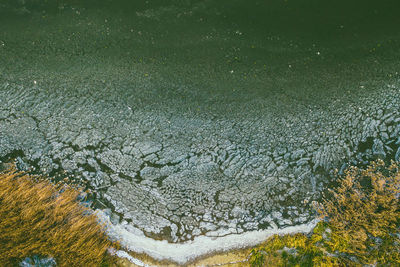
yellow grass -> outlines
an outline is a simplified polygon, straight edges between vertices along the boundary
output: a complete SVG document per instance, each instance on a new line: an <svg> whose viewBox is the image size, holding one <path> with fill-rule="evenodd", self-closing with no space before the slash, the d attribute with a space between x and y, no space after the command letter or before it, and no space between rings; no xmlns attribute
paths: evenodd
<svg viewBox="0 0 400 267"><path fill-rule="evenodd" d="M383 161L372 162L365 170L354 167L347 170L344 177L339 180L339 186L330 192L330 196L326 197L322 204L316 206L322 220L310 235L300 234L280 236L275 236L266 241L262 246L253 249L250 260L251 266L363 266L367 265L374 266L400 266L400 240L399 236L400 218L400 207L399 203L400 191L400 168L395 162L386 167Z"/></svg>
<svg viewBox="0 0 400 267"><path fill-rule="evenodd" d="M89 209L84 207L76 199L81 192L76 188L60 184L54 185L46 180L30 176L12 169L4 173L0 173L0 266L16 266L22 259L36 255L40 255L44 257L53 257L56 261L58 266L99 266L112 264L114 260L111 256L107 255L107 249L112 246L118 247L118 244L111 242L104 232L104 225L99 224L95 215Z"/></svg>

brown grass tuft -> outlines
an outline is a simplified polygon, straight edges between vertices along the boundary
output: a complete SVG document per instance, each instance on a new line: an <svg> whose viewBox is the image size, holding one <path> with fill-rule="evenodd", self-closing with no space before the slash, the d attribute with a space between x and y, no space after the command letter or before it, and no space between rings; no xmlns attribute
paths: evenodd
<svg viewBox="0 0 400 267"><path fill-rule="evenodd" d="M10 172L0 173L0 266L13 266L18 264L23 258L38 255L54 258L59 266L99 266L112 264L113 258L107 254L107 249L111 247L118 247L118 244L111 242L107 237L104 231L105 226L98 223L97 216L88 209L80 204L77 199L81 191L73 187L59 184L55 185L44 179L38 179L11 168Z"/></svg>
<svg viewBox="0 0 400 267"><path fill-rule="evenodd" d="M393 162L387 167L381 159L370 164L367 168L363 169L352 167L345 172L345 176L339 179L339 186L334 190L330 190L330 196L325 198L322 204L316 205L317 210L323 220L319 222L310 235L300 234L280 236L276 235L257 248L253 249L250 259L251 266L389 266L400 266L400 166Z"/></svg>
<svg viewBox="0 0 400 267"><path fill-rule="evenodd" d="M363 264L391 264L400 265L400 249L398 245L400 242L399 234L400 218L400 205L399 201L400 189L400 168L396 163L386 166L382 159L372 163L365 169L361 169L354 167L348 169L340 185L335 191L331 191L332 197L326 200L319 210L321 217L327 219L332 230L331 239L326 243L332 251L343 253L347 255L355 257Z"/></svg>

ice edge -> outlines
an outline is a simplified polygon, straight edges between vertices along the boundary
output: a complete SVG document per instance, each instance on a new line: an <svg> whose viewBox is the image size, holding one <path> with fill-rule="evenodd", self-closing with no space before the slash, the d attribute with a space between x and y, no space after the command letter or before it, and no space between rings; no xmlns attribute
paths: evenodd
<svg viewBox="0 0 400 267"><path fill-rule="evenodd" d="M101 221L108 225L107 230L108 235L112 238L118 240L124 249L138 253L143 253L157 260L167 260L175 262L179 264L184 264L201 256L208 254L236 249L257 245L264 241L269 237L275 234L308 233L314 228L318 220L316 219L306 224L286 227L281 229L277 228L247 232L240 234L233 234L221 237L210 237L202 236L196 237L193 241L189 241L182 243L169 243L166 241L155 240L147 237L138 229L126 224L119 224L113 225L105 214L101 210L96 210L97 214Z"/></svg>

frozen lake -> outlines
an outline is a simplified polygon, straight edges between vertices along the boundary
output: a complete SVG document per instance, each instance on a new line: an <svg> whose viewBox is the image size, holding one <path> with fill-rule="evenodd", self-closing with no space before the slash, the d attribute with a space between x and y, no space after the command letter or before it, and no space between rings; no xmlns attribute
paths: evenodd
<svg viewBox="0 0 400 267"><path fill-rule="evenodd" d="M270 6L242 1L217 3L212 1L172 1L168 4L151 1L139 4L120 1L113 5L84 2L79 4L54 6L27 1L26 5L0 4L0 158L4 161L16 157L20 168L34 167L37 173L71 177L94 191L94 207L104 209L114 223L136 228L149 238L171 242L184 242L200 236L214 237L307 224L314 218L311 203L321 197L321 193L334 182L332 172L351 164L362 165L374 158L400 159L400 129L400 33L397 28L399 21L391 5L364 5L352 14L354 8L340 3L326 7L316 4L275 3Z"/></svg>

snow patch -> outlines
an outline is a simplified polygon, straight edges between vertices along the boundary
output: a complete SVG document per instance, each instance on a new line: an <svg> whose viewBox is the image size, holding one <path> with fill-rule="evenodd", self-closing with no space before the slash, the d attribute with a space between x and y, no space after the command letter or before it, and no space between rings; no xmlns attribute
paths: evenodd
<svg viewBox="0 0 400 267"><path fill-rule="evenodd" d="M168 243L165 239L164 241L156 240L147 237L138 229L128 224L119 224L113 225L105 214L101 211L97 209L97 214L102 222L108 224L107 231L109 236L115 240L119 240L121 245L127 250L139 253L144 253L157 260L167 260L175 262L179 264L184 264L197 258L204 255L257 245L264 241L269 237L275 234L308 233L314 228L318 220L314 220L309 223L296 226L292 226L280 229L276 227L264 230L251 231L240 234L235 234L219 237L212 237L202 236L196 237L193 241L189 241L182 243Z"/></svg>

